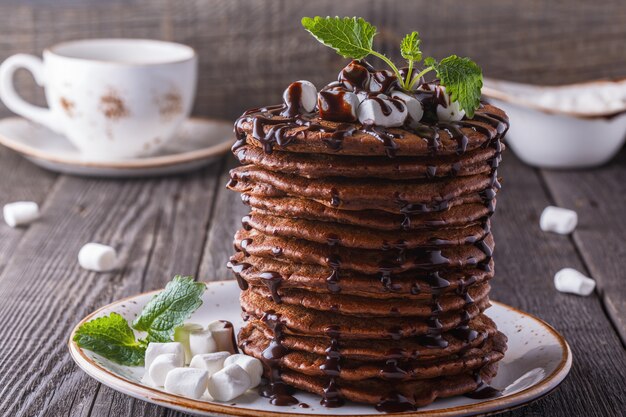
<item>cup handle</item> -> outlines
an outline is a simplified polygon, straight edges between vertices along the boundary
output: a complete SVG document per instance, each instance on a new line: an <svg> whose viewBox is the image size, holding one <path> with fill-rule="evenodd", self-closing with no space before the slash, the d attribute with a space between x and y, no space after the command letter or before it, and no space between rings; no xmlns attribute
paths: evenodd
<svg viewBox="0 0 626 417"><path fill-rule="evenodd" d="M39 58L35 56L26 54L16 54L5 60L0 66L0 98L10 110L17 114L51 129L62 134L60 125L49 108L40 107L27 102L15 91L13 80L13 76L16 71L21 68L27 69L32 74L34 79L39 86L44 87L45 83L43 61Z"/></svg>

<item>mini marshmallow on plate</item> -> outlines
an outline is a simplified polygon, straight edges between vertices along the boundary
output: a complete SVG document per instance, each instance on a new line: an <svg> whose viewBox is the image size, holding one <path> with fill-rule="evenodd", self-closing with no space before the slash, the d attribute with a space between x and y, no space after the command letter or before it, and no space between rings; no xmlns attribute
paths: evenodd
<svg viewBox="0 0 626 417"><path fill-rule="evenodd" d="M208 328L195 331L189 332L189 347L190 353L192 358L199 354L209 353L217 351L217 345L211 331Z"/></svg>
<svg viewBox="0 0 626 417"><path fill-rule="evenodd" d="M576 270L572 268L563 268L554 275L554 284L557 290L561 292L571 293L584 296L590 295L593 291L595 287L595 281Z"/></svg>
<svg viewBox="0 0 626 417"><path fill-rule="evenodd" d="M540 217L540 226L541 230L562 234L569 234L573 232L577 225L578 217L575 211L554 206L548 206L543 211Z"/></svg>
<svg viewBox="0 0 626 417"><path fill-rule="evenodd" d="M37 203L28 201L19 201L4 205L3 210L4 221L11 227L14 227L28 224L35 220L39 217L39 207Z"/></svg>
<svg viewBox="0 0 626 417"><path fill-rule="evenodd" d="M78 256L79 265L85 269L100 272L112 270L117 264L117 255L115 249L109 246L96 243L86 243L80 250Z"/></svg>
<svg viewBox="0 0 626 417"><path fill-rule="evenodd" d="M189 342L189 336L191 332L203 330L205 328L201 325L196 323L186 323L181 326L177 327L174 332L174 341L180 343L183 347L185 355L185 364L189 364L193 356L191 353Z"/></svg>
<svg viewBox="0 0 626 417"><path fill-rule="evenodd" d="M314 111L317 101L317 90L314 84L309 81L301 80L290 84L283 94L283 99L286 105L291 108L295 106L297 110L303 110L308 113Z"/></svg>
<svg viewBox="0 0 626 417"><path fill-rule="evenodd" d="M176 368L168 372L164 383L164 387L167 392L195 399L200 399L206 391L208 382L208 374L205 370L193 368Z"/></svg>
<svg viewBox="0 0 626 417"><path fill-rule="evenodd" d="M221 370L224 366L225 361L230 355L230 353L225 351L218 352L208 353L195 355L192 359L190 363L190 368L195 368L202 369L206 371L211 375Z"/></svg>
<svg viewBox="0 0 626 417"><path fill-rule="evenodd" d="M445 106L438 104L436 109L437 117L440 121L449 122L453 122L462 120L465 115L465 111L461 109L458 101L451 102L449 94L446 93L445 87L441 86L438 86L439 91L436 93L442 95L446 104Z"/></svg>
<svg viewBox="0 0 626 417"><path fill-rule="evenodd" d="M392 99L378 97L374 98L369 98L362 101L358 108L358 118L361 123L366 124L371 124L386 127L398 127L403 125L408 115L407 108L403 101L396 99Z"/></svg>
<svg viewBox="0 0 626 417"><path fill-rule="evenodd" d="M182 355L171 353L169 354L162 354L156 357L151 363L148 370L148 374L154 385L159 386L163 386L169 372L176 368L181 368L184 364L184 359Z"/></svg>
<svg viewBox="0 0 626 417"><path fill-rule="evenodd" d="M208 391L212 398L217 401L229 401L241 395L251 387L251 379L247 372L237 364L231 364L209 377L208 386Z"/></svg>
<svg viewBox="0 0 626 417"><path fill-rule="evenodd" d="M174 354L178 356L181 362L185 361L184 360L184 351L183 347L181 343L175 342L160 343L150 342L146 350L144 361L146 370L148 370L151 364L154 360L157 357L164 354Z"/></svg>
<svg viewBox="0 0 626 417"><path fill-rule="evenodd" d="M250 377L252 389L260 384L263 371L263 366L260 360L254 357L242 354L234 354L225 359L224 366L226 367L232 364L238 365L246 371Z"/></svg>
<svg viewBox="0 0 626 417"><path fill-rule="evenodd" d="M212 335L216 343L216 351L226 351L232 354L237 352L236 351L234 343L235 343L234 330L231 323L221 320L216 320L208 324L208 328L212 333Z"/></svg>

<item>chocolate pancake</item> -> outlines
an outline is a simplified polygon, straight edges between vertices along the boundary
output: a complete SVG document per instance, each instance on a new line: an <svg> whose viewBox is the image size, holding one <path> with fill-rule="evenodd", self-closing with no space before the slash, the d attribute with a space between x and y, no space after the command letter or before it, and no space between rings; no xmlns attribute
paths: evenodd
<svg viewBox="0 0 626 417"><path fill-rule="evenodd" d="M376 405L376 409L383 412L396 412L415 411L419 407L427 405L439 398L445 398L479 390L492 380L497 371L497 362L482 367L480 371L464 373L453 376L419 380L408 382L403 381L395 383L377 379L371 379L363 381L341 381L341 383L333 382L331 377L314 377L291 371L286 371L281 374L282 381L294 387L323 396L323 402L329 402L335 406L343 404L340 399L348 400Z"/></svg>
<svg viewBox="0 0 626 417"><path fill-rule="evenodd" d="M276 197L268 197L261 194L244 193L241 200L255 211L264 214L275 214L282 217L287 217L334 222L341 224L356 225L378 230L392 231L442 227L442 226L453 227L462 226L475 223L490 215L490 210L483 202L470 204L457 205L444 211L409 214L393 214L385 211L371 210L354 211L337 209L317 202L288 196ZM495 198L492 202L494 210L496 203Z"/></svg>
<svg viewBox="0 0 626 417"><path fill-rule="evenodd" d="M459 204L480 202L486 199L481 194L484 190L493 188L497 183L491 175L478 175L454 178L436 179L428 181L411 180L390 182L382 179L365 179L327 178L311 181L303 177L267 171L260 168L248 165L235 168L230 171L231 181L228 185L230 189L240 192L249 192L253 194L263 192L277 196L288 195L314 200L329 206L349 210L378 209L394 213L440 211Z"/></svg>
<svg viewBox="0 0 626 417"><path fill-rule="evenodd" d="M468 341L465 333L453 331L441 334L445 347L434 348L425 346L421 338L405 338L397 340L384 339L368 340L345 340L338 344L337 351L342 357L354 360L369 361L379 361L389 359L408 360L428 362L460 353L466 349L479 347L488 337L495 335L497 330L494 322L482 313L468 323L469 332L474 332L474 338ZM321 355L325 355L328 347L332 343L332 338L325 336L302 336L287 334L281 340L282 345L290 349ZM268 339L274 337L274 332L262 320L251 320L248 325L240 331L239 339L245 341L252 332L259 331Z"/></svg>
<svg viewBox="0 0 626 417"><path fill-rule="evenodd" d="M465 120L456 124L442 123L435 129L425 126L419 131L406 128L393 128L381 129L366 127L359 123L332 122L315 116L299 123L295 118L281 116L281 105L248 111L237 121L235 130L240 141L234 145L234 151L246 143L262 148L269 154L274 150L299 153L328 154L363 156L428 156L435 152L439 155L453 155L474 150L487 145L502 133L498 124L499 119L506 120L506 115L502 110L485 103L481 108L477 109L473 120Z"/></svg>
<svg viewBox="0 0 626 417"><path fill-rule="evenodd" d="M386 361L376 362L365 362L341 357L341 364L338 368L337 381L358 381L373 378L378 378L389 381L408 381L416 379L425 379L458 374L476 370L486 365L501 360L506 349L506 338L503 334L498 332L476 347L470 347L454 355L428 362L412 360L399 360L395 358ZM321 377L325 376L326 351L323 355L296 350L292 350L278 360L281 368L311 376ZM245 353L263 360L263 351L270 345L271 339L266 337L263 332L254 330L245 335L246 343L242 347ZM342 342L340 337L337 344L337 351ZM393 364L388 363L393 360Z"/></svg>
<svg viewBox="0 0 626 417"><path fill-rule="evenodd" d="M488 297L468 305L460 312L440 315L435 318L423 320L413 317L368 317L366 321L361 317L342 315L329 312L307 309L300 306L275 303L266 297L256 294L249 289L242 292L240 299L242 308L248 316L261 320L267 320L267 312L271 312L284 327L284 334L307 335L314 336L325 335L331 329L339 329L342 339L374 339L383 338L396 340L407 337L422 336L429 336L436 332L438 337L441 333L457 328L477 316L489 306ZM433 344L439 344L437 340L433 340Z"/></svg>
<svg viewBox="0 0 626 417"><path fill-rule="evenodd" d="M275 172L280 172L308 178L318 178L336 176L354 178L379 178L403 180L408 179L459 176L466 176L489 173L492 168L491 159L495 157L498 153L494 147L480 148L462 155L455 155L416 157L400 157L391 159L386 157L356 157L321 154L298 154L276 151L268 154L261 148L251 145L245 145L235 151L235 155L244 166L249 164Z"/></svg>
<svg viewBox="0 0 626 417"><path fill-rule="evenodd" d="M248 231L240 230L235 235L234 245L237 251L241 251L245 254L266 258L275 258L300 263L316 264L331 267L336 270L353 270L368 274L374 274L382 272L393 274L414 269L453 268L472 267L489 260L493 249L494 242L490 233L476 244L459 246L444 246L428 249L409 249L399 248L394 251L371 250L329 246L303 240L289 239L262 234L255 230Z"/></svg>
<svg viewBox="0 0 626 417"><path fill-rule="evenodd" d="M488 283L471 285L460 294L453 293L437 297L436 302L431 299L419 300L399 298L393 299L375 299L349 295L340 293L332 294L311 292L298 289L288 289L279 287L281 281L273 280L273 274L267 274L272 278L264 280L266 285L258 286L250 285L249 290L261 296L272 299L276 302L291 305L297 305L310 309L325 311L346 315L355 316L393 317L410 316L425 318L431 317L435 303L438 311L441 314L462 310L470 302L479 302L487 297L490 287Z"/></svg>
<svg viewBox="0 0 626 417"><path fill-rule="evenodd" d="M356 271L342 270L340 278L335 282L327 281L334 273L332 268L319 265L284 262L279 260L252 256L247 257L240 251L232 256L229 265L239 280L243 290L249 285L267 285L268 281L278 281L277 288L288 289L302 289L312 292L327 293L340 292L344 294L377 299L401 298L411 300L430 300L434 294L460 293L470 285L483 283L492 278L494 273L493 259L480 268L466 268L460 271L451 270L445 271L409 271L388 276L384 273L368 275ZM261 276L271 270L271 273Z"/></svg>
<svg viewBox="0 0 626 417"><path fill-rule="evenodd" d="M457 228L435 229L427 229L419 232L411 231L392 231L386 232L335 223L288 218L252 212L241 220L245 229L254 229L263 234L288 238L300 239L335 246L368 249L389 250L395 248L411 249L421 247L429 247L461 245L475 243L486 237L490 230L490 224L488 220L481 224L472 224Z"/></svg>

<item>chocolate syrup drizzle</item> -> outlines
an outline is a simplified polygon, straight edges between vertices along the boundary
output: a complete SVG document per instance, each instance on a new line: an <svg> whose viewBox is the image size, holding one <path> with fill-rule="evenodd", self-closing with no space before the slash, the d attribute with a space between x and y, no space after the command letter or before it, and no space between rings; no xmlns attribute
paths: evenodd
<svg viewBox="0 0 626 417"><path fill-rule="evenodd" d="M257 108L246 111L235 123L236 142L231 149L235 151L245 145L247 136L244 124L252 124L251 136L260 143L267 154L272 153L275 146L287 147L298 134L293 128L304 127L308 130L331 134L323 141L333 152L341 149L345 138L360 132L367 133L382 142L389 158L396 157L398 146L395 140L403 136L386 128L366 124L358 128L354 124L342 123L332 128L316 121L316 114L303 114L300 108L292 104ZM486 135L489 139L485 145L495 148L495 154L490 161L491 169L489 186L479 193L489 214L482 222L485 232L489 233L488 217L495 211L495 196L500 187L497 171L501 159L502 145L500 140L508 131L508 120L496 114L487 112L482 104L472 119L466 119L456 122L439 122L433 114L437 105L447 105L441 89L424 84L415 94L425 108L424 120L430 124L408 120L404 128L424 138L432 155L436 155L441 147L440 131L445 131L457 144L457 156L466 152L469 139L462 129L469 128ZM277 405L291 405L299 402L292 395L291 388L282 381L279 361L289 351L281 343L284 326L274 311L266 311L261 319L273 330L274 335L262 356L269 378L259 389L260 394L270 398L271 403ZM442 349L448 347L448 341L443 338L443 326L439 318L441 311L440 298L451 284L436 269L417 279L428 284L431 295L431 314L428 319L428 333L415 339L427 348ZM331 326L325 330L330 342L326 352L326 359L320 368L328 378L321 403L325 407L337 407L344 404L336 381L341 371L342 359L339 349L339 328ZM450 331L450 335L467 342L475 340L480 334L469 327L470 317L468 309L474 302L467 289L477 282L477 276L469 276L460 282L455 291L465 301L460 324ZM382 249L392 254L379 265L380 282L385 291L396 292L402 288L393 283L392 268L406 260L406 242L386 243ZM400 213L404 215L402 227L405 231L411 229L411 214L448 210L450 201L444 199L428 204L410 203L396 193L396 200ZM334 249L342 241L338 235L328 235L327 242L332 249L326 261L331 271L326 280L328 290L332 293L340 293L341 260ZM347 86L356 92L363 91L366 74L358 66L350 65L340 73L339 82L329 84L324 90ZM375 408L381 412L400 412L417 410L414 401L397 392L391 391ZM403 355L402 349L395 349L380 370L381 377L386 380L395 381L405 378L406 372L398 361ZM377 91L384 92L393 87L398 80L383 71L374 71L369 64L358 62L373 73L371 81ZM279 273L265 270L258 275L270 291L273 302L282 303L278 290L283 279ZM479 388L465 396L472 398L488 398L501 393L482 381L479 370L474 375ZM424 267L434 267L449 264L449 260L438 249L424 250ZM493 250L482 238L469 241L485 254L486 259L476 264L488 272ZM338 114L346 110L341 108L342 95L334 91L325 100L331 106L323 110L327 114ZM242 291L249 287L240 274L251 265L231 261L227 266L233 270ZM383 100L368 93L368 98L377 100L384 114L390 114L394 100ZM299 103L302 92L297 83L289 92L291 103ZM331 189L330 206L340 207L342 203L338 189ZM401 328L389 328L387 333L394 341L403 337ZM437 166L427 166L427 178L436 177ZM243 239L240 243L241 250L247 255L245 249L252 239ZM451 176L457 175L462 166L458 162L453 165ZM416 282L411 289L412 294L420 294L420 285ZM243 229L249 230L249 216L242 218ZM282 248L276 248L275 256L282 256ZM249 197L244 194L241 199L245 202ZM487 128L480 123L488 125L497 132ZM231 187L237 183L233 178ZM391 314L399 312L392 308Z"/></svg>

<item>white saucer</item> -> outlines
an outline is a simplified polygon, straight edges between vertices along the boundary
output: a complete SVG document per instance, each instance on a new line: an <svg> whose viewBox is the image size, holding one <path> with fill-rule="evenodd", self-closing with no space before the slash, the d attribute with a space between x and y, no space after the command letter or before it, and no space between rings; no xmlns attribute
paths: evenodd
<svg viewBox="0 0 626 417"><path fill-rule="evenodd" d="M96 177L141 177L174 174L195 170L212 162L227 152L234 141L231 123L226 121L196 118L191 118L184 121L175 136L162 148L152 156L118 161L100 161L84 159L73 145L64 137L44 127L19 117L11 117L0 120L0 144L12 149L37 165L49 170L67 174Z"/></svg>
<svg viewBox="0 0 626 417"><path fill-rule="evenodd" d="M462 397L441 399L415 412L397 414L404 416L465 416L503 411L521 406L551 392L565 377L571 368L572 356L568 345L561 335L540 319L511 307L492 301L493 306L486 313L508 337L508 350L499 367L499 371L492 385L503 390L503 395L494 399L478 400ZM280 407L271 405L267 399L260 396L253 390L227 403L214 402L208 396L202 400L195 400L171 394L142 383L145 368L121 366L79 347L72 341L75 331L81 324L94 318L118 312L131 322L156 292L151 292L127 298L101 308L83 319L75 328L69 338L69 348L72 358L87 374L113 389L139 399L166 407L198 415L216 415L270 417L284 417L288 415L309 416L347 416L382 415L371 406L348 402L343 407L328 409L319 404L320 397L299 391L296 396L301 403L308 404L310 408L295 406ZM239 289L235 281L209 282L203 297L203 304L189 320L193 322L204 323L219 319L231 321L237 330L243 325L239 303Z"/></svg>

